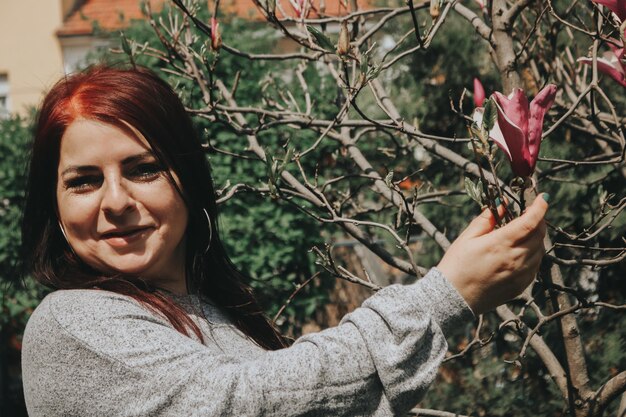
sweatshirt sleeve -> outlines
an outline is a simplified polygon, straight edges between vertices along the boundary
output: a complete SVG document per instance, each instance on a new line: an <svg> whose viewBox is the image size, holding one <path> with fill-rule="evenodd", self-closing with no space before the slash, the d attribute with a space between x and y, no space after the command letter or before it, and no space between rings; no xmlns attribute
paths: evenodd
<svg viewBox="0 0 626 417"><path fill-rule="evenodd" d="M447 349L445 334L451 328L464 325L474 316L461 296L438 270L434 269L413 285L393 285L385 288L365 301L362 306L346 316L338 326L299 338L291 347L275 351L260 351L258 356L244 358L233 348L201 343L176 331L163 319L156 316L129 298L111 292L87 290L67 291L49 296L34 313L25 332L23 350L23 373L26 401L30 416L46 415L203 416L379 416L403 415L419 401L433 380Z"/></svg>

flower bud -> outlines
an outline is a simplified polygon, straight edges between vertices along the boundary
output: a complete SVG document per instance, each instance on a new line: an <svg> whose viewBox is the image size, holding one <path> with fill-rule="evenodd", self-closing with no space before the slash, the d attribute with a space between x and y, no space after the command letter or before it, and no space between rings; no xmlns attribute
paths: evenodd
<svg viewBox="0 0 626 417"><path fill-rule="evenodd" d="M220 48L222 44L222 40L219 28L219 24L214 16L211 19L211 47L214 51L218 51Z"/></svg>
<svg viewBox="0 0 626 417"><path fill-rule="evenodd" d="M350 38L347 21L343 20L341 26L338 43L336 49L338 55L343 56L347 55L350 50Z"/></svg>
<svg viewBox="0 0 626 417"><path fill-rule="evenodd" d="M430 3L430 7L429 11L432 18L435 19L440 16L440 0L431 0Z"/></svg>
<svg viewBox="0 0 626 417"><path fill-rule="evenodd" d="M473 83L473 95L475 107L482 107L486 97L484 88L482 84L478 78L474 78Z"/></svg>

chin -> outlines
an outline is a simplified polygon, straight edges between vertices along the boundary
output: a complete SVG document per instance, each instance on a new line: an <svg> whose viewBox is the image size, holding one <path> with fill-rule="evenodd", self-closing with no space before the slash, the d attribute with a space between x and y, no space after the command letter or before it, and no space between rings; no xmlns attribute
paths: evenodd
<svg viewBox="0 0 626 417"><path fill-rule="evenodd" d="M123 259L103 260L104 267L108 270L123 274L140 276L145 274L149 270L153 263L146 259L139 259L135 258L133 259L129 259L127 260Z"/></svg>

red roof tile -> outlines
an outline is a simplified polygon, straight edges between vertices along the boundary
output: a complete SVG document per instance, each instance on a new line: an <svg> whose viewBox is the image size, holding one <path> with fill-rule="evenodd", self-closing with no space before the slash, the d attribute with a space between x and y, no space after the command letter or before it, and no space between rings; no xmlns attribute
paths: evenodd
<svg viewBox="0 0 626 417"><path fill-rule="evenodd" d="M258 20L263 18L261 13L251 0L222 0L220 3L220 13L223 15L236 15L239 17L254 20ZM325 0L324 16L341 16L346 14L350 11L349 6L346 8L341 0ZM288 0L282 0L280 3L284 12L288 17L295 18L299 17L295 7L291 4L299 4L303 0L293 0L293 3ZM320 0L309 0L308 13L307 18L319 18L319 10ZM367 9L372 8L371 4L374 0L357 0L358 7ZM284 17L277 5L276 12L278 19ZM213 2L208 2L212 6Z"/></svg>
<svg viewBox="0 0 626 417"><path fill-rule="evenodd" d="M93 33L93 25L95 21L103 30L116 30L126 27L132 19L144 18L140 8L140 0L86 0L83 5L66 18L62 26L57 32L57 36L62 37L66 36L89 35ZM164 0L150 0L153 7L161 4Z"/></svg>
<svg viewBox="0 0 626 417"><path fill-rule="evenodd" d="M108 31L121 29L127 26L131 20L144 18L140 8L140 0L87 0L79 8L66 18L62 26L57 32L58 37L85 35L91 35L93 31L93 25L96 21L100 28ZM223 16L228 15L235 15L245 19L256 20L262 19L262 15L251 0L221 0L219 13ZM326 15L335 16L343 15L348 13L341 0L326 0ZM318 16L320 0L310 0L311 7L307 17L312 18ZM295 9L290 4L289 0L283 0L281 3L286 14L291 17L297 17ZM158 10L165 0L150 0L154 10ZM359 7L370 8L368 4L372 3L372 0L358 0ZM209 0L209 7L213 6L213 1ZM294 0L294 4L300 2L298 0ZM277 7L277 14L281 17Z"/></svg>

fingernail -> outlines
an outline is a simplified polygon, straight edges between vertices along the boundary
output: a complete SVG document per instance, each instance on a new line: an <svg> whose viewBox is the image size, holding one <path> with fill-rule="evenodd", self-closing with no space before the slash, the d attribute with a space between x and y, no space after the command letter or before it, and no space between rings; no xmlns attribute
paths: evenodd
<svg viewBox="0 0 626 417"><path fill-rule="evenodd" d="M499 207L501 204L501 200L498 196L495 200L495 202L494 202L496 207Z"/></svg>
<svg viewBox="0 0 626 417"><path fill-rule="evenodd" d="M549 202L550 200L550 194L548 193L544 193L543 192L542 197L546 202Z"/></svg>

